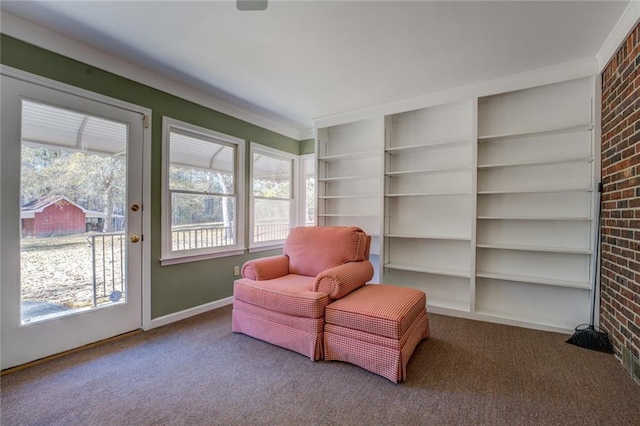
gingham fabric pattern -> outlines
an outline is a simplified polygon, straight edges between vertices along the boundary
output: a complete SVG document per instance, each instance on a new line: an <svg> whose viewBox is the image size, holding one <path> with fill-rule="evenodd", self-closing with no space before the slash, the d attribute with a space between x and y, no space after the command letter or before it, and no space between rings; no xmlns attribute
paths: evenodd
<svg viewBox="0 0 640 426"><path fill-rule="evenodd" d="M339 299L350 293L354 290L362 286L373 277L374 271L372 264L368 261L363 261L359 262L351 262L327 270L322 272L317 276L313 285L313 290L316 291L327 293L332 300Z"/></svg>
<svg viewBox="0 0 640 426"><path fill-rule="evenodd" d="M280 324L297 329L309 334L318 334L323 332L324 328L324 318L309 318L289 315L273 311L257 306L249 304L239 300L234 300L233 305L233 311L241 311L254 317L259 317L271 322Z"/></svg>
<svg viewBox="0 0 640 426"><path fill-rule="evenodd" d="M423 338L426 339L430 337L430 328L428 319L427 317L426 326L426 327L423 334ZM425 317L426 315L426 309L425 311Z"/></svg>
<svg viewBox="0 0 640 426"><path fill-rule="evenodd" d="M368 235L366 237L366 248L364 256L364 260L369 260L370 251L371 241L371 237L372 236Z"/></svg>
<svg viewBox="0 0 640 426"><path fill-rule="evenodd" d="M278 278L289 274L289 257L282 255L268 257L247 261L242 268L242 277L254 280L268 280Z"/></svg>
<svg viewBox="0 0 640 426"><path fill-rule="evenodd" d="M320 318L324 316L325 309L329 301L327 294L312 291L314 278L291 274L274 280L260 281L255 281L244 278L239 279L234 282L234 299L285 314L309 318Z"/></svg>
<svg viewBox="0 0 640 426"><path fill-rule="evenodd" d="M386 378L395 383L406 380L406 367L417 345L424 337L428 328L428 320L424 308L410 326L400 340L390 346L390 339L375 335L328 324L325 325L324 342L324 359L328 361L334 360L348 362Z"/></svg>
<svg viewBox="0 0 640 426"><path fill-rule="evenodd" d="M324 329L325 333L330 333L339 335L356 340L383 346L395 349L401 349L405 344L411 333L411 327L415 327L419 319L426 316L426 309L423 309L410 326L408 331L399 340L374 334L350 328L325 323ZM424 334L422 338L426 338Z"/></svg>
<svg viewBox="0 0 640 426"><path fill-rule="evenodd" d="M284 252L289 258L289 273L314 277L326 270L344 263L362 261L366 259L365 254L369 251L370 238L358 227L321 227L301 227L293 228L285 243Z"/></svg>
<svg viewBox="0 0 640 426"><path fill-rule="evenodd" d="M311 334L293 327L271 321L268 319L252 315L242 311L234 309L232 312L232 331L254 337L267 342L302 354L308 357L313 361L321 360L323 357L323 333Z"/></svg>
<svg viewBox="0 0 640 426"><path fill-rule="evenodd" d="M422 310L426 307L426 294L418 289L388 285L369 284L330 304L326 309L325 319L327 323L341 326L399 340Z"/></svg>

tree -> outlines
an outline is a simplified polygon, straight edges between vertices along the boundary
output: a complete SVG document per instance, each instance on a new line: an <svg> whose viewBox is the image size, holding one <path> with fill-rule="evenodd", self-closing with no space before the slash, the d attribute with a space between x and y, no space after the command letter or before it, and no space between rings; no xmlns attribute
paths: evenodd
<svg viewBox="0 0 640 426"><path fill-rule="evenodd" d="M79 152L68 152L63 150L40 147L33 148L23 144L22 153L21 194L23 204L33 200L53 195L63 195L87 210L100 211L105 214L104 232L112 232L113 214L118 213L124 214L125 207L126 183L125 158L106 157Z"/></svg>

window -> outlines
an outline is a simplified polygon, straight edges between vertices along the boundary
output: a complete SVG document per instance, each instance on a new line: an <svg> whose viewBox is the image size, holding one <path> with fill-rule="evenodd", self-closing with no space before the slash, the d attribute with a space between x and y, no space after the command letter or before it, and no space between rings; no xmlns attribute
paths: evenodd
<svg viewBox="0 0 640 426"><path fill-rule="evenodd" d="M163 173L163 250L162 265L243 253L243 172L240 159L244 157L244 141L230 136L165 117L163 121L164 162Z"/></svg>
<svg viewBox="0 0 640 426"><path fill-rule="evenodd" d="M300 226L314 226L316 222L315 213L315 161L316 163L315 154L308 154L300 157L300 182L301 182L299 194L300 205L299 206L301 212L299 221Z"/></svg>
<svg viewBox="0 0 640 426"><path fill-rule="evenodd" d="M296 206L294 202L294 177L297 172L297 156L256 144L251 145L251 177L252 181L251 200L252 209L250 233L251 249L269 249L281 245L287 237L291 228L297 224Z"/></svg>

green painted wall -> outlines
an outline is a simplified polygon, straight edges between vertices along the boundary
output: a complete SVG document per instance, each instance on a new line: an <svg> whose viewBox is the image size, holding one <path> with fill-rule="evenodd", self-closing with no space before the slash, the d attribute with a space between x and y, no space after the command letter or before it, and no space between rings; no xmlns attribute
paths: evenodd
<svg viewBox="0 0 640 426"><path fill-rule="evenodd" d="M299 155L310 154L314 153L315 151L315 140L313 139L308 139L300 141L300 148Z"/></svg>
<svg viewBox="0 0 640 426"><path fill-rule="evenodd" d="M152 319L231 296L233 280L233 266L242 264L249 259L282 253L280 250L161 267L158 260L160 256L161 212L161 175L162 117L167 116L294 154L301 154L301 143L295 140L144 85L3 35L0 40L0 62L5 65L148 108L152 110L151 221L151 291ZM309 143L305 140L303 153L307 153ZM246 190L247 198L249 185L247 168ZM246 147L247 161L249 157L249 143Z"/></svg>

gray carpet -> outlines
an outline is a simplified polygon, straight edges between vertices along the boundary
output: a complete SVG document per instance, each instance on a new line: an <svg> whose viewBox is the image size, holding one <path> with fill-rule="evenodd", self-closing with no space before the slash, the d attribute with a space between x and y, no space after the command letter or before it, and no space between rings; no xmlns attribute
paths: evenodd
<svg viewBox="0 0 640 426"><path fill-rule="evenodd" d="M408 381L398 385L350 364L335 362L312 362L303 356L230 331L230 306L184 321L75 353L2 377L1 388L1 421L4 425L407 425L640 425L640 390L613 356L583 349L564 343L566 335L524 329L430 314L432 337L419 345L408 367Z"/></svg>

